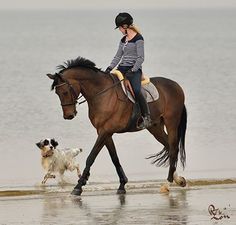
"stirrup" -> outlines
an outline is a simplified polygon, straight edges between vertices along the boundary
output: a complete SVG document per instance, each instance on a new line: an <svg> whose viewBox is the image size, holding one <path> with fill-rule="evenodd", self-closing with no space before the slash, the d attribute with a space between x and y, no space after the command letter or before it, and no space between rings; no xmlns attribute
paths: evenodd
<svg viewBox="0 0 236 225"><path fill-rule="evenodd" d="M144 129L150 127L152 125L152 121L151 120L150 115L149 115L142 117L142 122L139 124L137 126L138 129Z"/></svg>

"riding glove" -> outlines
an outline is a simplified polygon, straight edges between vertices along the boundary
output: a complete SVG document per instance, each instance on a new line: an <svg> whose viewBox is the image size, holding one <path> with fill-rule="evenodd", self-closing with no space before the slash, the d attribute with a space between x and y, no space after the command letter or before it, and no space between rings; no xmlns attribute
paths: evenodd
<svg viewBox="0 0 236 225"><path fill-rule="evenodd" d="M106 68L105 73L109 73L113 70L112 69L111 67L107 67L107 70Z"/></svg>

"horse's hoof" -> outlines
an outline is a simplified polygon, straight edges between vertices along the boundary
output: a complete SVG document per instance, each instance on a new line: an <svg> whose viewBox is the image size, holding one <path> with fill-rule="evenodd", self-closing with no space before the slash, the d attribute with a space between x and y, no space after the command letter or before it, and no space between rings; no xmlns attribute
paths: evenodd
<svg viewBox="0 0 236 225"><path fill-rule="evenodd" d="M118 189L117 192L118 195L126 194L126 190L124 189Z"/></svg>
<svg viewBox="0 0 236 225"><path fill-rule="evenodd" d="M70 193L73 195L80 196L82 192L82 189L75 189L77 188L73 189L74 190Z"/></svg>
<svg viewBox="0 0 236 225"><path fill-rule="evenodd" d="M169 185L167 184L165 184L161 186L160 189L160 193L169 193L170 189L169 191Z"/></svg>
<svg viewBox="0 0 236 225"><path fill-rule="evenodd" d="M181 180L179 184L181 187L185 187L187 184L186 179L184 177L180 177Z"/></svg>
<svg viewBox="0 0 236 225"><path fill-rule="evenodd" d="M181 176L179 176L177 180L175 181L180 187L184 187L188 184L187 183L185 178Z"/></svg>

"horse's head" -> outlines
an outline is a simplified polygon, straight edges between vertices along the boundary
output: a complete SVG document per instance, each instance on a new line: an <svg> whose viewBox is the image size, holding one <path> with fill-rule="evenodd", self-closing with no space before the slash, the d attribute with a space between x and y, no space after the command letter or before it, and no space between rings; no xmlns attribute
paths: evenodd
<svg viewBox="0 0 236 225"><path fill-rule="evenodd" d="M63 115L64 119L69 119L69 120L73 119L76 115L77 113L76 109L77 99L80 93L80 84L79 86L78 82L68 80L70 79L66 79L60 74L56 74L58 73L54 74L47 74L48 77L54 81L52 85L52 91L55 87L55 91L56 93L59 97L61 104L63 112Z"/></svg>

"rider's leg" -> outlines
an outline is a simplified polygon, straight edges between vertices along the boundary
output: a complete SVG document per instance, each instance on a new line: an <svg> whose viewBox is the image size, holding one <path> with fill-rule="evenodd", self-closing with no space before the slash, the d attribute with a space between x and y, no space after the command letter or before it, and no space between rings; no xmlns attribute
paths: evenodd
<svg viewBox="0 0 236 225"><path fill-rule="evenodd" d="M143 129L148 127L151 126L150 110L149 109L148 104L146 100L141 91L141 82L142 72L143 71L139 70L138 71L126 74L127 79L129 80L132 86L135 96L136 100L138 103L140 107L142 116L143 116L143 121L139 126L139 128Z"/></svg>

